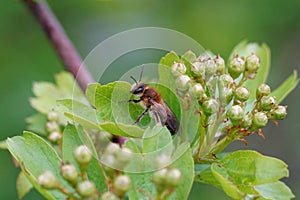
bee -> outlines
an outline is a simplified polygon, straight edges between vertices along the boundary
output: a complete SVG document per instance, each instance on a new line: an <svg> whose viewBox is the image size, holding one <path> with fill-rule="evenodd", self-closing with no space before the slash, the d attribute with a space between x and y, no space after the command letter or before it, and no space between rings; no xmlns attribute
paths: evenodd
<svg viewBox="0 0 300 200"><path fill-rule="evenodd" d="M143 67L142 69L139 81L138 81L132 76L129 77L134 80L135 83L131 86L131 88L130 93L140 98L138 99L131 99L127 102L139 103L140 102L144 105L145 109L136 120L133 124L133 125L137 124L150 110L151 114L155 117L156 122L166 126L172 135L176 134L179 128L179 122L175 115L163 99L158 91L155 89L142 82L141 81L142 76L143 72Z"/></svg>

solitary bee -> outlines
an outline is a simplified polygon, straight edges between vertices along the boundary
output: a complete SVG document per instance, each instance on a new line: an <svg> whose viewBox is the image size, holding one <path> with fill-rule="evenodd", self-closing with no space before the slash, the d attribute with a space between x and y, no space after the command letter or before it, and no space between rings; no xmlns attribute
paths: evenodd
<svg viewBox="0 0 300 200"><path fill-rule="evenodd" d="M158 91L155 89L142 82L141 81L143 71L143 67L142 69L139 81L137 81L134 77L130 76L134 81L135 82L132 86L130 92L131 93L136 96L140 98L138 99L130 99L129 102L137 103L142 102L142 103L146 108L136 120L133 124L134 125L138 123L147 113L149 110L153 116L154 116L157 123L161 123L162 125L166 125L171 134L173 135L177 133L179 126L179 121L171 110L162 98Z"/></svg>

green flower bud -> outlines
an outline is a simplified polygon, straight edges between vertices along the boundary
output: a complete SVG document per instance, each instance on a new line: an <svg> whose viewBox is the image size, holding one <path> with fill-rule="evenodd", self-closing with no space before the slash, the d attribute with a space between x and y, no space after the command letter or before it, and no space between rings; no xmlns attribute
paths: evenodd
<svg viewBox="0 0 300 200"><path fill-rule="evenodd" d="M60 128L58 123L54 121L50 121L46 123L46 131L50 133L52 133L50 132L60 131Z"/></svg>
<svg viewBox="0 0 300 200"><path fill-rule="evenodd" d="M254 129L258 129L263 127L266 126L266 125L268 121L267 115L263 112L258 112L254 114L252 123L253 123L252 125Z"/></svg>
<svg viewBox="0 0 300 200"><path fill-rule="evenodd" d="M47 115L47 118L49 121L53 121L58 122L59 121L59 117L58 113L54 111L50 111Z"/></svg>
<svg viewBox="0 0 300 200"><path fill-rule="evenodd" d="M131 186L131 181L129 177L125 175L120 175L116 177L113 184L115 191L115 192L117 195L123 197L126 192L130 190Z"/></svg>
<svg viewBox="0 0 300 200"><path fill-rule="evenodd" d="M285 118L287 114L286 107L287 106L283 106L279 105L278 107L272 110L271 111L268 115L269 119L272 120L281 120Z"/></svg>
<svg viewBox="0 0 300 200"><path fill-rule="evenodd" d="M176 84L179 90L180 90L184 91L188 89L191 81L190 77L186 75L180 75L176 80Z"/></svg>
<svg viewBox="0 0 300 200"><path fill-rule="evenodd" d="M111 143L106 147L105 152L105 154L110 155L112 155L117 156L121 150L120 146L118 146L120 145L115 143Z"/></svg>
<svg viewBox="0 0 300 200"><path fill-rule="evenodd" d="M95 184L92 182L87 180L85 181L84 181L78 184L77 188L79 195L85 198L95 197L93 196L95 196L97 191L96 190Z"/></svg>
<svg viewBox="0 0 300 200"><path fill-rule="evenodd" d="M232 87L233 83L233 79L230 75L226 74L222 74L219 78L218 82L218 86L220 90L225 87Z"/></svg>
<svg viewBox="0 0 300 200"><path fill-rule="evenodd" d="M189 89L189 93L193 98L197 99L201 99L203 96L205 92L205 91L201 84L197 83L195 84L191 87Z"/></svg>
<svg viewBox="0 0 300 200"><path fill-rule="evenodd" d="M223 58L219 56L216 56L214 59L215 63L217 67L217 72L218 70L219 74L224 74L225 72L225 62Z"/></svg>
<svg viewBox="0 0 300 200"><path fill-rule="evenodd" d="M81 170L85 171L92 158L91 152L90 151L86 145L82 145L78 147L77 147L74 152L74 156L81 169Z"/></svg>
<svg viewBox="0 0 300 200"><path fill-rule="evenodd" d="M179 183L182 177L182 175L180 171L181 170L179 170L175 168L171 168L173 169L169 169L166 175L165 182L166 182L166 186L170 188L172 188L176 187Z"/></svg>
<svg viewBox="0 0 300 200"><path fill-rule="evenodd" d="M61 174L63 178L73 185L76 185L78 181L78 173L74 165L70 164L65 164L67 165L62 165L60 171Z"/></svg>
<svg viewBox="0 0 300 200"><path fill-rule="evenodd" d="M99 142L99 146L104 147L108 146L110 144L113 137L113 135L107 132L103 131L98 131L94 136L96 137L94 138L90 138L94 141L97 141L97 138Z"/></svg>
<svg viewBox="0 0 300 200"><path fill-rule="evenodd" d="M243 128L247 128L251 127L253 118L253 115L250 113L249 113L245 115L243 119L241 127L242 126Z"/></svg>
<svg viewBox="0 0 300 200"><path fill-rule="evenodd" d="M227 115L231 121L233 125L238 125L244 117L244 110L241 106L237 105L232 106L227 112Z"/></svg>
<svg viewBox="0 0 300 200"><path fill-rule="evenodd" d="M266 96L270 94L271 92L271 91L270 87L266 84L263 83L259 85L256 91L256 98L259 99L263 96Z"/></svg>
<svg viewBox="0 0 300 200"><path fill-rule="evenodd" d="M243 59L237 56L231 59L228 67L228 71L229 73L232 77L234 79L238 78L240 75L241 74L245 71L245 63Z"/></svg>
<svg viewBox="0 0 300 200"><path fill-rule="evenodd" d="M52 131L48 137L49 141L51 141L51 142L56 144L60 142L62 138L62 134L60 132L56 131L53 132Z"/></svg>
<svg viewBox="0 0 300 200"><path fill-rule="evenodd" d="M166 167L171 164L172 161L170 156L165 154L160 154L162 155L157 156L155 160L155 167L159 169L165 167Z"/></svg>
<svg viewBox="0 0 300 200"><path fill-rule="evenodd" d="M113 177L114 173L115 173L115 169L114 168L116 167L117 163L115 156L110 154L104 154L101 158L101 162L103 165L103 169L106 173L108 176Z"/></svg>
<svg viewBox="0 0 300 200"><path fill-rule="evenodd" d="M171 72L175 78L176 77L177 77L181 75L186 73L186 66L182 63L174 63L171 68Z"/></svg>
<svg viewBox="0 0 300 200"><path fill-rule="evenodd" d="M249 90L245 87L241 86L241 87L236 88L235 93L235 99L240 101L243 102L247 101L249 99L250 95L250 94Z"/></svg>
<svg viewBox="0 0 300 200"><path fill-rule="evenodd" d="M206 80L209 80L210 77L215 74L217 70L217 66L215 62L213 61L215 60L210 59L206 61L205 64L205 74Z"/></svg>
<svg viewBox="0 0 300 200"><path fill-rule="evenodd" d="M104 200L120 200L120 198L113 193L109 191L106 192L101 195L101 199Z"/></svg>
<svg viewBox="0 0 300 200"><path fill-rule="evenodd" d="M260 99L259 104L259 109L266 111L270 111L272 109L276 106L276 101L274 97L270 96L264 96Z"/></svg>
<svg viewBox="0 0 300 200"><path fill-rule="evenodd" d="M205 75L205 66L204 62L196 61L192 63L191 68L192 76L196 78L201 78L203 79Z"/></svg>
<svg viewBox="0 0 300 200"><path fill-rule="evenodd" d="M133 154L131 150L131 149L125 147L124 146L116 156L116 160L118 164L118 166L122 169L130 162L133 156Z"/></svg>
<svg viewBox="0 0 300 200"><path fill-rule="evenodd" d="M257 71L260 66L260 61L259 57L256 54L252 53L251 55L246 58L246 62L245 67L246 65L246 70L251 73L253 73L257 72Z"/></svg>
<svg viewBox="0 0 300 200"><path fill-rule="evenodd" d="M203 108L204 113L208 116L209 116L217 112L218 112L219 108L219 106L218 102L214 99L208 99L204 101L202 106Z"/></svg>
<svg viewBox="0 0 300 200"><path fill-rule="evenodd" d="M225 87L221 90L219 90L219 95L222 108L223 107L227 106L232 99L233 97L233 90L234 89Z"/></svg>
<svg viewBox="0 0 300 200"><path fill-rule="evenodd" d="M152 181L158 186L163 185L165 184L166 176L166 175L168 171L166 168L164 168L162 169L157 171L153 174Z"/></svg>
<svg viewBox="0 0 300 200"><path fill-rule="evenodd" d="M46 171L42 173L38 178L38 184L42 187L49 190L56 189L60 188L60 184L57 179L55 175L54 176L53 172L50 171Z"/></svg>

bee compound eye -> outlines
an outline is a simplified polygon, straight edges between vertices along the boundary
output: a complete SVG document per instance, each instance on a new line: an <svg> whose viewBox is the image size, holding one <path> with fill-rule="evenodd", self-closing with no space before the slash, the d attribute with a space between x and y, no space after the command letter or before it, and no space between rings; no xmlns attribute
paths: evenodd
<svg viewBox="0 0 300 200"><path fill-rule="evenodd" d="M143 87L140 87L136 89L133 93L134 94L138 94L143 92Z"/></svg>

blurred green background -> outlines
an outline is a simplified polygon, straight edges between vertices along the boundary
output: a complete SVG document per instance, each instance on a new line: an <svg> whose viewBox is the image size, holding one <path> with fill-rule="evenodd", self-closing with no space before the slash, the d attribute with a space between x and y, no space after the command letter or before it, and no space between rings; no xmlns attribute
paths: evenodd
<svg viewBox="0 0 300 200"><path fill-rule="evenodd" d="M53 0L48 2L83 58L99 43L112 35L132 28L149 26L169 28L183 33L193 38L205 47L227 58L232 48L243 39L266 43L270 46L272 54L271 61L272 68L270 73L268 82L274 90L295 68L299 73L300 45L300 0L294 0L285 1L279 0L208 1L196 0L192 1L156 0L114 0L110 1L92 0L77 0L67 1ZM28 98L32 96L31 87L33 82L42 80L53 81L53 74L63 70L62 66L51 45L38 25L21 1L11 0L2 0L0 11L0 88L1 93L0 114L0 140L16 135L20 135L25 126L24 119L35 111L29 105ZM267 142L256 136L249 137L249 144L246 148L242 143L236 143L229 149L255 149L266 155L274 156L283 160L289 165L290 177L284 180L291 188L296 196L300 196L300 137L299 133L300 127L299 118L300 108L299 104L300 94L299 86L285 100L282 104L288 104L288 117L277 127L271 123L264 130ZM0 150L0 199L17 199L15 183L19 169L15 168L8 152ZM220 191L204 184L196 184L193 188L190 199L229 199ZM158 62L161 53L139 54L133 55L121 62L116 61L114 65L134 66L144 62ZM44 199L34 191L23 199Z"/></svg>

